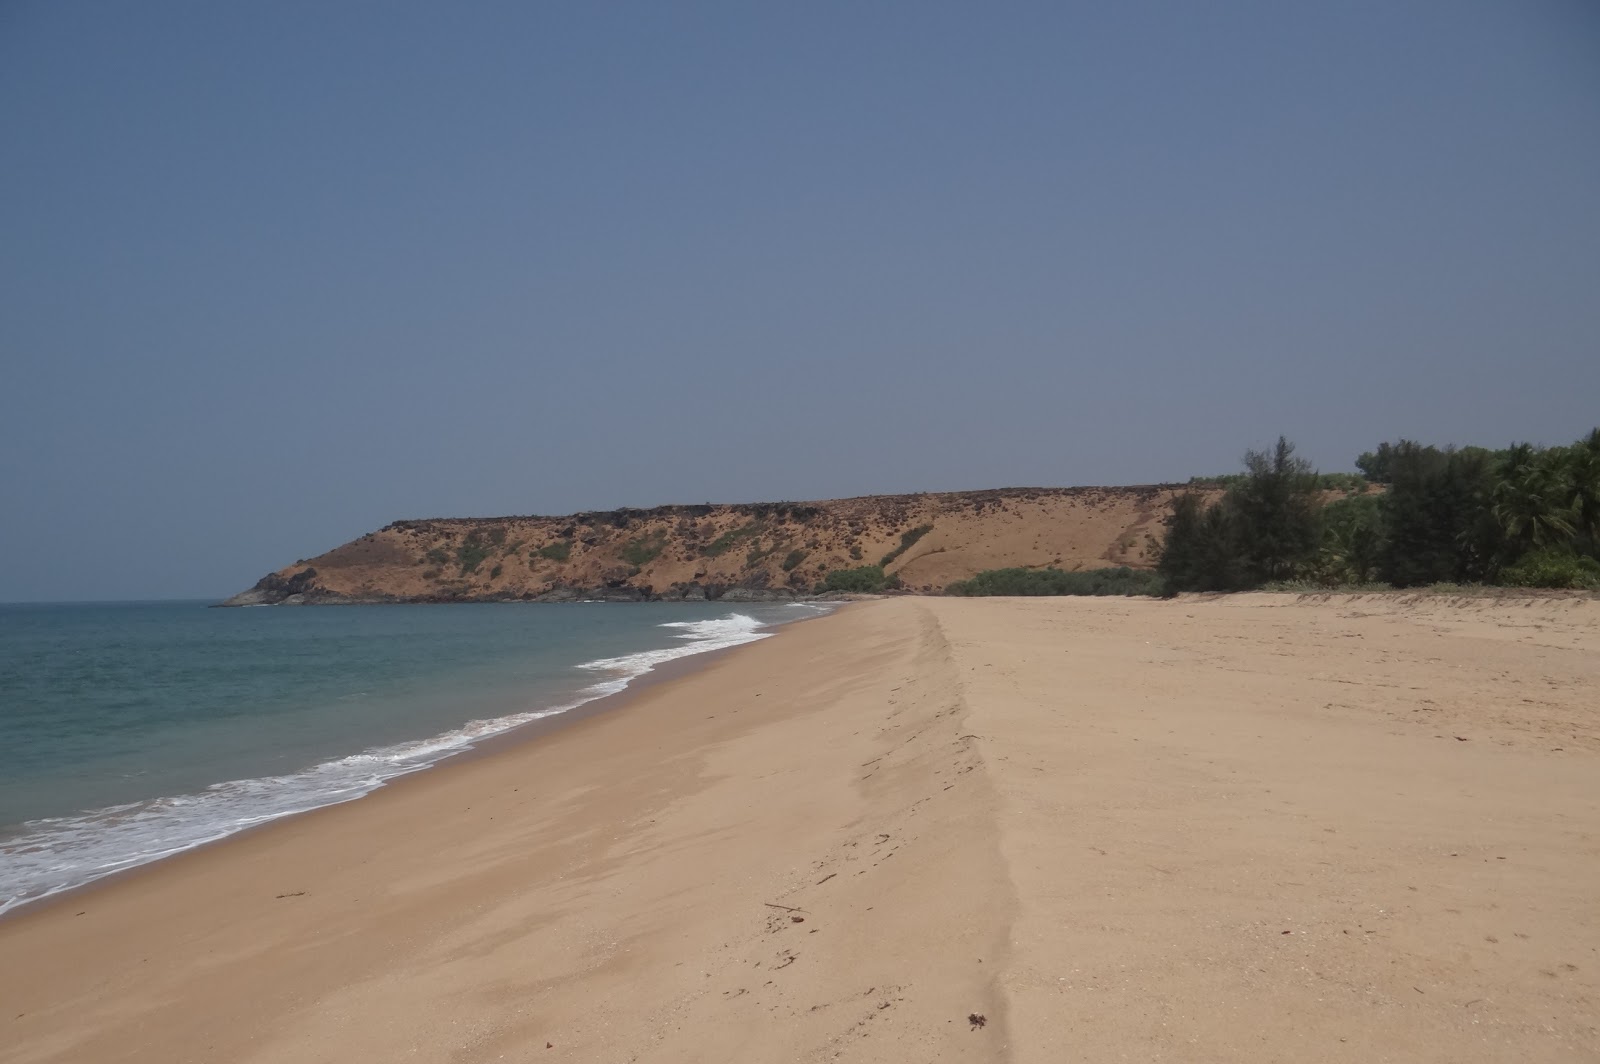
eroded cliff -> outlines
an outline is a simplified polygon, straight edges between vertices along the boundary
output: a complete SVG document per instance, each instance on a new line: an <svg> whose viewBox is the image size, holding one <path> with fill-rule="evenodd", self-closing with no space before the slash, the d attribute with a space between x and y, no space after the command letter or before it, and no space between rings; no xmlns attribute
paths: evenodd
<svg viewBox="0 0 1600 1064"><path fill-rule="evenodd" d="M1140 568L1153 566L1168 502L1182 486L1151 485L1130 487L1034 488L868 497L801 503L679 505L548 517L529 516L398 521L323 554L269 574L228 605L606 599L610 600L782 598L809 593L829 571L883 562L909 591L933 592L986 568L1053 566L1070 570L1123 565Z"/></svg>

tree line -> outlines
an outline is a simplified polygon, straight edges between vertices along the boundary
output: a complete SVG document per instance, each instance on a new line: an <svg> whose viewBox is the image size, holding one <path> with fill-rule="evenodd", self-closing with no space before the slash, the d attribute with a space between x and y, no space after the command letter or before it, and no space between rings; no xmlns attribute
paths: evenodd
<svg viewBox="0 0 1600 1064"><path fill-rule="evenodd" d="M1337 486L1294 453L1294 445L1281 436L1273 450L1246 453L1243 474L1223 479L1227 490L1212 502L1193 490L1174 499L1158 569L1167 592L1248 590L1288 581L1335 587L1377 582L1405 588L1446 582L1600 590L1600 431L1599 427L1571 445L1543 448L1521 443L1502 449L1438 447L1403 439L1358 456L1359 482Z"/></svg>

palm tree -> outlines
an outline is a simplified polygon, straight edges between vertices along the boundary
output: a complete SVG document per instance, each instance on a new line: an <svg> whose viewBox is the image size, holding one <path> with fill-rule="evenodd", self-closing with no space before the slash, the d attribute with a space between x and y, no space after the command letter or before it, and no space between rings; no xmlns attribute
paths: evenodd
<svg viewBox="0 0 1600 1064"><path fill-rule="evenodd" d="M1515 444L1504 454L1493 494L1492 513L1513 548L1513 558L1531 550L1560 546L1569 542L1575 531L1564 469L1559 455L1541 454L1527 444Z"/></svg>
<svg viewBox="0 0 1600 1064"><path fill-rule="evenodd" d="M1596 428L1586 437L1567 450L1564 463L1568 490L1567 508L1576 531L1588 540L1588 548L1592 551L1600 550L1600 428Z"/></svg>

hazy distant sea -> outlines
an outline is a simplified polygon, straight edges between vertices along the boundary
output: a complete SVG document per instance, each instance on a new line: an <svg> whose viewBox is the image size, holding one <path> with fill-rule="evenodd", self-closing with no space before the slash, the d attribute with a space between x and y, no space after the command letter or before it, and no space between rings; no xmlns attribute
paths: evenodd
<svg viewBox="0 0 1600 1064"><path fill-rule="evenodd" d="M487 736L615 692L660 662L763 638L765 627L813 615L826 607L786 604L534 604L207 609L205 603L0 605L0 911L293 813L358 798L398 775L421 769Z"/></svg>

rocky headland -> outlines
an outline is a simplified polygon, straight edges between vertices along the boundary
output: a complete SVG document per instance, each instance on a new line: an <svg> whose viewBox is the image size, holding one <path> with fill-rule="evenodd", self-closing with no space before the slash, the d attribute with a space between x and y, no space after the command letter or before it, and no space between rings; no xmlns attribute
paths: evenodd
<svg viewBox="0 0 1600 1064"><path fill-rule="evenodd" d="M933 593L988 568L1053 566L1069 570L1114 566L1153 567L1168 506L1180 484L1120 487L1030 488L862 497L814 502L679 505L550 516L400 520L322 554L279 569L223 604L232 606L535 601L775 600L808 597L830 571L881 563L910 592Z"/></svg>

